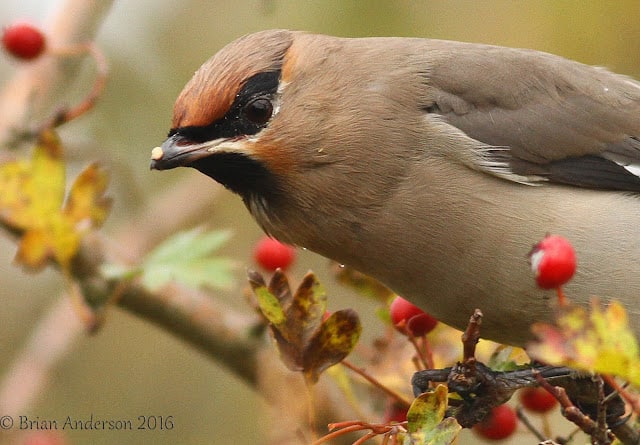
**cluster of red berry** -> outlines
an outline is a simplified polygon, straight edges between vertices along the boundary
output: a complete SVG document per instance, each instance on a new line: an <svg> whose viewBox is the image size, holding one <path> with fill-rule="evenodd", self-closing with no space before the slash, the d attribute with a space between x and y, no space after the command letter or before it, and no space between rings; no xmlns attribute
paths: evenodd
<svg viewBox="0 0 640 445"><path fill-rule="evenodd" d="M390 306L390 317L395 327L402 333L409 333L415 337L419 337L428 334L436 327L438 320L418 307L401 297L395 297Z"/></svg>
<svg viewBox="0 0 640 445"><path fill-rule="evenodd" d="M496 407L491 411L490 415L474 427L474 431L484 438L491 440L500 440L508 438L515 432L517 425L517 416L515 410L509 405L504 404ZM548 412L555 408L558 403L554 396L543 388L539 387L520 389L519 396L519 401L524 408L534 413L543 414Z"/></svg>
<svg viewBox="0 0 640 445"><path fill-rule="evenodd" d="M574 249L567 240L559 236L549 235L535 246L530 254L530 258L537 285L544 289L558 288L571 279L576 269L576 259ZM390 304L390 315L392 323L401 333L418 337L426 335L436 327L438 320L418 307L398 295ZM510 437L517 429L517 416L515 410L509 405L505 404L494 408L484 421L474 426L474 431L485 439L498 440ZM277 268L286 269L292 264L295 258L295 249L272 238L264 237L254 247L254 259L264 269L273 271ZM558 403L554 396L542 388L527 388L520 391L519 396L520 404L527 410L537 413L545 413L553 409ZM406 410L390 403L385 413L385 421L406 421Z"/></svg>

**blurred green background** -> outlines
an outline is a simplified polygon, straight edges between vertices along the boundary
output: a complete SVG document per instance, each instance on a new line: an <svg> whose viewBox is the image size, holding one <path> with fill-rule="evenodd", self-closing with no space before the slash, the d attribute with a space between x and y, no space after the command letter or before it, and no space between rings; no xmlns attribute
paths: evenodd
<svg viewBox="0 0 640 445"><path fill-rule="evenodd" d="M543 50L640 78L640 4L636 1L390 1L273 1L117 0L96 39L109 60L110 74L106 92L93 112L64 128L61 135L78 165L98 159L111 169L114 210L104 230L108 235L127 223L152 199L156 199L178 182L199 173L182 168L164 173L148 171L150 149L161 143L168 130L174 100L195 69L222 46L243 34L270 28L290 28L344 36L415 36L478 42ZM47 389L27 414L45 419L70 415L75 417L134 418L140 415L174 416L175 428L171 431L118 433L100 432L78 432L67 435L73 444L195 444L210 443L263 444L260 397L216 363L152 325L118 309L111 310L103 329L93 336L81 337L49 378ZM51 270L31 276L12 264L16 244L3 237L0 241L0 379L29 337L32 329L60 296L64 287L60 276ZM240 262L237 288L218 294L239 309L246 310L241 296L243 268L252 265L251 246L262 234L236 197L226 192L201 221L210 227L233 228L236 235L224 252ZM22 17L42 23L59 1L3 0L0 4L0 23L4 25ZM330 308L355 307L366 320L373 320L374 307L339 288L330 290ZM299 275L311 267L328 281L327 261L302 251L294 273ZM0 84L11 76L17 64L5 56L0 57ZM382 327L376 322L365 323L365 338L374 337ZM472 443L476 440L465 434L461 443ZM78 89L82 92L88 82L80 82ZM179 202L171 210L180 211Z"/></svg>

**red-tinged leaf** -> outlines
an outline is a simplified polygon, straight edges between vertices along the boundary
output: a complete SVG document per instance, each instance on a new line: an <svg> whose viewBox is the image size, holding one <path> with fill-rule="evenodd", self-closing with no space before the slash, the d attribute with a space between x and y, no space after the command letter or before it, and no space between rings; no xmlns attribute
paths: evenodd
<svg viewBox="0 0 640 445"><path fill-rule="evenodd" d="M280 269L276 269L270 281L268 286L269 290L278 300L284 311L287 311L289 307L293 301L293 295L290 288L288 281L284 272Z"/></svg>
<svg viewBox="0 0 640 445"><path fill-rule="evenodd" d="M287 339L283 337L282 332L284 332L271 324L271 331L278 350L279 354L281 360L289 370L296 372L304 371L304 349L298 344L291 343Z"/></svg>
<svg viewBox="0 0 640 445"><path fill-rule="evenodd" d="M296 291L292 294L286 276L280 271L276 271L268 287L259 272L249 271L249 280L258 301L258 305L262 313L268 321L282 360L289 369L303 372L310 383L315 382L323 371L346 357L356 344L361 331L361 327L357 314L350 310L337 311L323 322L326 309L326 295L315 275L310 272L306 274Z"/></svg>
<svg viewBox="0 0 640 445"><path fill-rule="evenodd" d="M305 348L309 341L317 332L320 327L326 308L326 293L313 273L309 272L303 277L304 278L294 294L292 303L285 309L286 323L286 337L289 341L298 345L301 349Z"/></svg>
<svg viewBox="0 0 640 445"><path fill-rule="evenodd" d="M283 306L290 308L294 299L287 278L280 270L276 270L268 286L260 273L250 270L248 276L251 287L257 299L259 309L268 322L282 361L291 371L303 371L303 354L305 345L301 343L299 334L291 330L291 325L296 325L297 321L291 319L285 312Z"/></svg>
<svg viewBox="0 0 640 445"><path fill-rule="evenodd" d="M578 306L572 306L563 310L556 320L556 325L538 323L533 326L533 330L539 341L530 345L527 350L531 357L553 365L561 365L598 373L616 375L640 387L640 354L637 340L629 327L626 311L619 303L613 302L606 308L601 307L597 300L593 300L590 311Z"/></svg>
<svg viewBox="0 0 640 445"><path fill-rule="evenodd" d="M254 270L249 269L248 271L247 269L247 278L252 289L254 289L260 287L266 286L266 283L262 275Z"/></svg>
<svg viewBox="0 0 640 445"><path fill-rule="evenodd" d="M353 350L360 336L362 329L358 315L355 311L348 309L344 309L333 313L330 317L323 322L317 334L310 341L304 352L304 372L308 382L315 383L323 371L341 361Z"/></svg>

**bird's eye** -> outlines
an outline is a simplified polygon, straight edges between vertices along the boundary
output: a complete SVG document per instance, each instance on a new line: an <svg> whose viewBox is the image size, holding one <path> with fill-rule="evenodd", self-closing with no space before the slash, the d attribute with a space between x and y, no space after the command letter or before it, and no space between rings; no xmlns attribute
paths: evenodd
<svg viewBox="0 0 640 445"><path fill-rule="evenodd" d="M273 111L273 106L270 100L263 97L259 97L251 101L245 106L243 111L244 117L254 124L259 125L263 125L268 122L272 115Z"/></svg>

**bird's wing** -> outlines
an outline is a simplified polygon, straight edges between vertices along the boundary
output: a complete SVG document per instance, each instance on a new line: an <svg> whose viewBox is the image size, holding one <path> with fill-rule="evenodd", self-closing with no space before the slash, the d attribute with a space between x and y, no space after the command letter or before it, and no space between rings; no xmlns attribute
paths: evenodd
<svg viewBox="0 0 640 445"><path fill-rule="evenodd" d="M443 51L430 65L426 77L430 93L424 109L439 119L461 130L469 137L482 143L477 145L483 162L479 168L506 178L528 178L521 182L542 180L592 188L632 191L640 191L640 83L600 68L585 65L545 53L480 45L464 45L451 51ZM510 175L502 174L506 165Z"/></svg>

